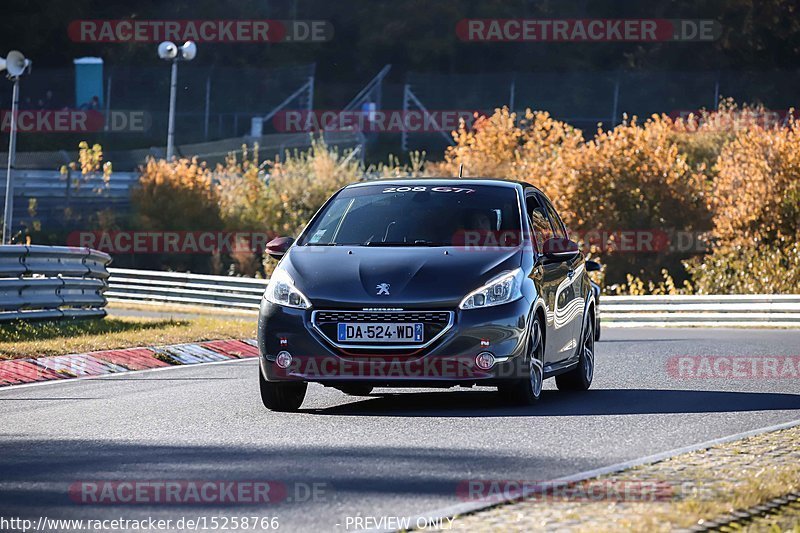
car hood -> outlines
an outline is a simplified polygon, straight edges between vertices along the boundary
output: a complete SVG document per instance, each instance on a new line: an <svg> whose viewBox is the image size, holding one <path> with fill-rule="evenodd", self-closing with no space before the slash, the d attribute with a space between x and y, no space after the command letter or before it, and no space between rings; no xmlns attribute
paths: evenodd
<svg viewBox="0 0 800 533"><path fill-rule="evenodd" d="M294 280L296 286L309 298L314 308L411 307L424 308L443 307L454 308L467 294L502 272L520 267L522 260L522 248L485 251L476 251L455 247L330 247L296 246L291 248L281 263ZM380 289L381 284L388 284L388 294Z"/></svg>

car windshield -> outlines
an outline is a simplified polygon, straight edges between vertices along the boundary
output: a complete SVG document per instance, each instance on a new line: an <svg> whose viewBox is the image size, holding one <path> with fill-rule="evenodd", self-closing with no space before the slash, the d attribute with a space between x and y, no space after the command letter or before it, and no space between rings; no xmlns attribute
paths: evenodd
<svg viewBox="0 0 800 533"><path fill-rule="evenodd" d="M519 241L513 237L519 236L520 224L519 206L515 189L507 186L477 185L454 186L433 184L427 185L412 185L378 184L344 189L328 204L304 234L299 244L313 246L352 245L371 246L451 246L476 240L487 235L504 236L493 241L501 246L515 246Z"/></svg>

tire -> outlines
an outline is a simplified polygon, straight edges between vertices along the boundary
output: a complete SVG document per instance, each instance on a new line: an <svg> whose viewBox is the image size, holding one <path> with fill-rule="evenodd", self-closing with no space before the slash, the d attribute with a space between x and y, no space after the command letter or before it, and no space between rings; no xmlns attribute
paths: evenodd
<svg viewBox="0 0 800 533"><path fill-rule="evenodd" d="M261 398L263 405L269 410L281 412L293 412L298 410L304 399L307 388L307 383L303 382L269 382L264 378L259 368L259 382Z"/></svg>
<svg viewBox="0 0 800 533"><path fill-rule="evenodd" d="M594 340L599 342L601 335L600 322L599 315L595 320L595 327Z"/></svg>
<svg viewBox="0 0 800 533"><path fill-rule="evenodd" d="M369 396L373 389L373 387L369 385L356 384L352 385L337 387L340 391L348 395L353 396Z"/></svg>
<svg viewBox="0 0 800 533"><path fill-rule="evenodd" d="M543 381L543 361L544 349L541 323L539 319L533 319L529 345L520 370L525 372L526 377L498 386L498 392L505 401L514 405L529 406L535 404L541 396Z"/></svg>
<svg viewBox="0 0 800 533"><path fill-rule="evenodd" d="M556 384L558 389L564 391L585 391L589 389L592 383L595 363L594 350L595 335L594 334L594 319L590 316L586 324L582 337L578 365L572 370L566 373L556 376Z"/></svg>

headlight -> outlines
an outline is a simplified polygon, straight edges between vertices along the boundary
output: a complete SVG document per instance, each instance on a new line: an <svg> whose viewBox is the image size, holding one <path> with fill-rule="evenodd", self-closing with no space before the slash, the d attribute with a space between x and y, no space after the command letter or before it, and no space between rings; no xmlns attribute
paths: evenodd
<svg viewBox="0 0 800 533"><path fill-rule="evenodd" d="M518 268L513 271L502 274L492 279L488 283L467 295L458 306L462 309L468 309L488 307L508 303L520 298L522 296L521 289L523 278L522 270Z"/></svg>
<svg viewBox="0 0 800 533"><path fill-rule="evenodd" d="M272 275L265 291L264 296L265 299L277 305L303 309L311 307L310 303L306 297L294 286L294 282L287 272L282 269L278 269Z"/></svg>

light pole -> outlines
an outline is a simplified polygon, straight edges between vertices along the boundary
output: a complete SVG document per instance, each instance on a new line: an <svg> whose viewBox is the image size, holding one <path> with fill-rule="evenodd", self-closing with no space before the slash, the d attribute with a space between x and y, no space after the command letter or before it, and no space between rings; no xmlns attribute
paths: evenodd
<svg viewBox="0 0 800 533"><path fill-rule="evenodd" d="M177 83L177 64L179 60L189 61L195 58L197 51L197 47L193 41L186 41L180 48L170 41L166 41L159 44L158 49L158 54L161 59L172 61L171 70L170 100L169 107L168 128L166 157L169 161L174 155L174 129Z"/></svg>
<svg viewBox="0 0 800 533"><path fill-rule="evenodd" d="M30 69L31 63L20 51L11 51L5 59L0 58L0 71L7 70L9 80L13 81L11 115L9 135L9 146L6 181L2 236L1 244L10 244L12 235L13 201L13 185L11 171L15 161L17 126L17 118L19 99L19 78L25 71Z"/></svg>

